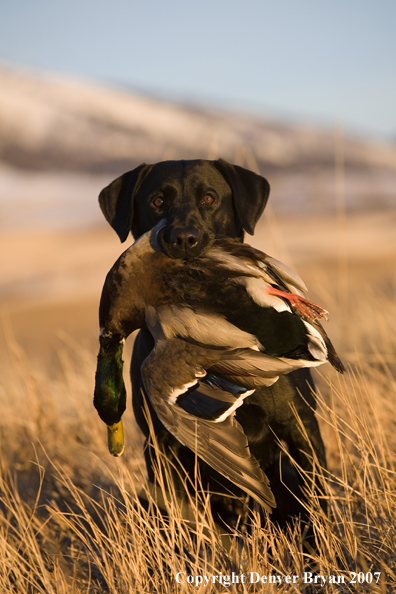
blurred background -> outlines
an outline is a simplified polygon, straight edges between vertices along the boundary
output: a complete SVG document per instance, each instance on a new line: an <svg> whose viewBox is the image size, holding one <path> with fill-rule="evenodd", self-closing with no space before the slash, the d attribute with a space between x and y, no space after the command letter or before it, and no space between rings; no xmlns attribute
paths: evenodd
<svg viewBox="0 0 396 594"><path fill-rule="evenodd" d="M342 303L341 311L348 317L354 272L359 270L359 278L388 290L395 285L396 225L396 38L394 31L396 4L391 0L320 3L310 0L186 2L181 0L137 2L133 0L71 0L63 2L15 0L0 5L0 286L2 362L6 364L11 343L20 345L32 361L56 358L60 342L76 341L96 353L98 299L105 274L124 247L102 217L96 200L100 190L117 176L141 163L169 159L222 158L262 173L273 187L267 212L252 242L293 266L310 281L313 296L329 309ZM337 317L334 331L342 341L342 321ZM345 351L355 348L345 343Z"/></svg>

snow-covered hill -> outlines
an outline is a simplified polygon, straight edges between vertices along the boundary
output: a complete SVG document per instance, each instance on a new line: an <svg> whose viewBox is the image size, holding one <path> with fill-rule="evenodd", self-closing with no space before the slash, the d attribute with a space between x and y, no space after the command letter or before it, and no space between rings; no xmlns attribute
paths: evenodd
<svg viewBox="0 0 396 594"><path fill-rule="evenodd" d="M337 136L334 132L301 125L291 125L234 113L188 107L154 99L102 85L25 71L3 66L0 70L0 228L5 229L28 225L53 224L65 225L86 224L98 221L97 194L111 179L141 163L168 159L211 158L221 157L252 169L258 168L269 180L272 187L271 203L275 211L294 215L309 211L316 214L334 209L336 191L334 171L335 155L345 163L346 175L344 188L347 207L355 209L396 206L396 145Z"/></svg>
<svg viewBox="0 0 396 594"><path fill-rule="evenodd" d="M11 164L31 167L88 170L113 170L144 161L156 161L171 158L205 158L220 155L234 162L242 159L245 151L252 151L259 164L284 168L315 165L331 165L334 160L334 133L318 129L279 124L257 118L211 110L195 109L155 100L124 91L84 82L22 72L3 67L0 71L0 157ZM344 142L345 158L350 165L382 167L396 169L396 147L390 144L372 143L346 138Z"/></svg>

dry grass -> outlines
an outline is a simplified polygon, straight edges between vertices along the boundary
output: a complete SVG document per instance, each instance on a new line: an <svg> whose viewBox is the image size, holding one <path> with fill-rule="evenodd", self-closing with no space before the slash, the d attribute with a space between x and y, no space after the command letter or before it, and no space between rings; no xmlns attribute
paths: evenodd
<svg viewBox="0 0 396 594"><path fill-rule="evenodd" d="M329 471L324 473L323 482L331 511L324 516L313 493L308 501L317 544L316 549L303 553L303 538L297 525L288 534L278 533L270 523L262 527L254 515L250 533L235 534L231 539L222 539L210 515L207 496L201 494L189 502L190 519L180 509L178 496L173 491L166 464L157 472L165 493L167 515L161 513L146 484L142 458L142 443L129 410L126 414L127 453L119 460L112 460L106 450L105 429L93 409L91 399L96 354L65 338L58 343L56 363L35 369L14 340L5 320L11 363L2 370L1 406L0 553L0 593L31 594L157 593L180 592L302 592L304 571L346 579L344 584L313 586L312 591L331 592L390 592L396 590L396 473L396 384L396 285L392 260L348 263L348 302L339 299L338 286L331 281L337 274L337 261L305 265L300 271L309 285L315 288L315 297L332 312L332 326L329 331L350 370L343 378L328 369L316 375L318 386L318 413L327 450ZM197 576L226 576L233 572L247 575L246 583L228 586L217 581L208 585L176 584L176 573ZM300 576L296 584L267 585L249 583L250 571L261 575ZM369 576L381 571L379 583L351 583L352 571ZM137 494L146 489L149 508L142 507ZM306 489L310 493L310 477L306 477Z"/></svg>

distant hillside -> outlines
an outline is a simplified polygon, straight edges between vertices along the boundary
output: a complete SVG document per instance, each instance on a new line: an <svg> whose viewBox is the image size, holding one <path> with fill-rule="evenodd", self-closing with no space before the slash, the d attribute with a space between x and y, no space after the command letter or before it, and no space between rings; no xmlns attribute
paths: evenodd
<svg viewBox="0 0 396 594"><path fill-rule="evenodd" d="M117 172L144 161L153 162L170 158L206 158L219 155L233 162L242 160L245 149L252 151L259 165L264 168L299 169L303 167L334 166L334 134L319 129L282 125L261 119L216 111L194 109L155 100L119 90L78 81L38 75L2 68L0 72L0 159L14 166L44 169L50 168L96 172L113 171ZM376 167L396 169L396 146L364 142L347 138L344 143L345 159L350 167Z"/></svg>
<svg viewBox="0 0 396 594"><path fill-rule="evenodd" d="M0 67L0 228L7 229L46 226L69 226L93 224L102 218L97 205L97 196L101 188L117 176L143 162L154 162L167 159L214 158L222 157L232 162L259 171L269 179L272 188L270 204L277 213L295 216L334 212L336 199L335 155L345 163L346 178L343 188L347 210L396 208L396 146L389 143L377 143L346 137L338 141L336 152L333 132L315 128L285 124L218 110L192 108L146 97L101 85L4 67Z"/></svg>

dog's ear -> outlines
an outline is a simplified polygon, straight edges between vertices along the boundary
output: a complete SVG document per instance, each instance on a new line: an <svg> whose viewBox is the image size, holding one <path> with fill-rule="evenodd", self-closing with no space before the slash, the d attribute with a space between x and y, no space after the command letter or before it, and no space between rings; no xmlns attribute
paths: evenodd
<svg viewBox="0 0 396 594"><path fill-rule="evenodd" d="M235 209L244 230L253 235L256 224L262 213L266 205L270 191L270 187L268 182L265 178L237 165L233 165L222 159L213 162L216 167L222 174L232 189Z"/></svg>
<svg viewBox="0 0 396 594"><path fill-rule="evenodd" d="M134 205L134 197L143 180L152 168L152 165L143 164L138 167L122 175L116 179L101 191L99 195L99 201L100 207L106 219L117 233L122 243L127 239L132 224Z"/></svg>

